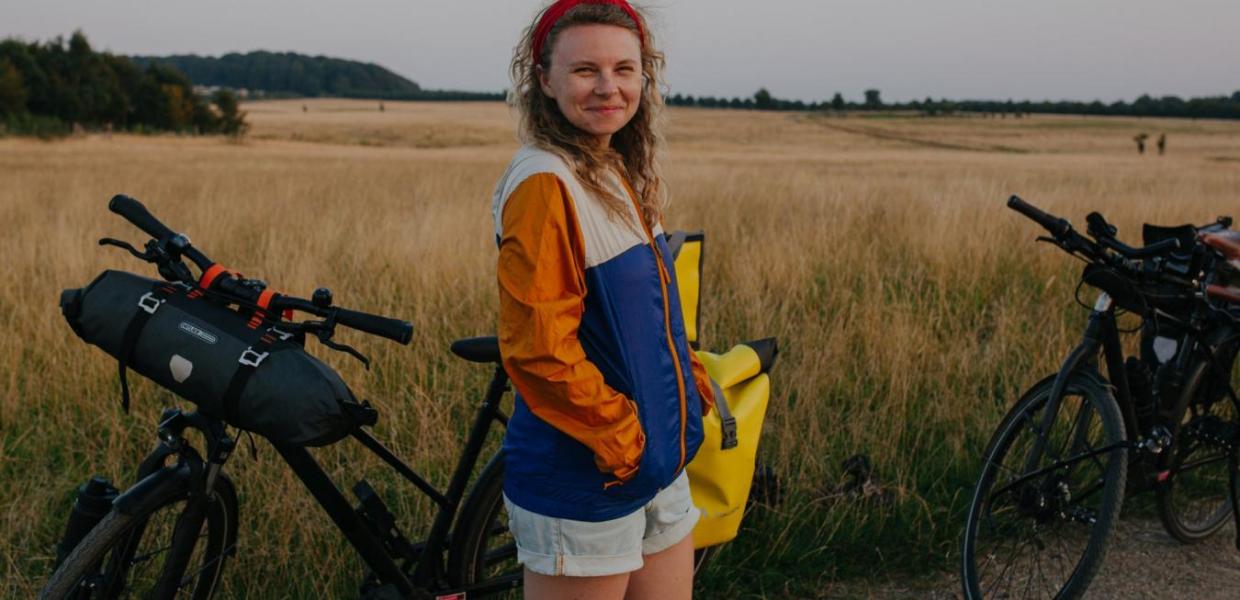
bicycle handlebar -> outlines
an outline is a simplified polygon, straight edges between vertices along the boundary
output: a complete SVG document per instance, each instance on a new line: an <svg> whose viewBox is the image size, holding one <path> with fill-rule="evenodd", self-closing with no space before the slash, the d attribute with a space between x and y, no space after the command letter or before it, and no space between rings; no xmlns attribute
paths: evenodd
<svg viewBox="0 0 1240 600"><path fill-rule="evenodd" d="M339 323L360 331L383 337L404 345L410 344L412 338L412 325L408 322L381 316L345 309L337 309L337 319Z"/></svg>
<svg viewBox="0 0 1240 600"><path fill-rule="evenodd" d="M128 196L119 193L111 199L108 206L109 210L123 217L141 230L157 240L169 239L176 234L150 213L142 203Z"/></svg>
<svg viewBox="0 0 1240 600"><path fill-rule="evenodd" d="M1115 250L1125 257L1135 259L1146 258L1162 255L1180 248L1180 240L1173 238L1169 238L1141 248L1133 248L1113 238L1102 238L1098 241L1106 247Z"/></svg>
<svg viewBox="0 0 1240 600"><path fill-rule="evenodd" d="M325 318L334 313L336 323L406 345L412 340L413 328L409 322L339 307L321 307L308 300L277 293L268 306L270 310L278 312L288 309L297 310ZM204 272L217 264L191 245L187 237L177 233L165 225L137 200L119 193L109 201L109 210L123 217L141 230L162 243L172 244L177 252L189 258ZM244 285L232 275L225 275L218 278L212 287L233 298L254 305L258 299L259 292Z"/></svg>
<svg viewBox="0 0 1240 600"><path fill-rule="evenodd" d="M1141 248L1130 247L1114 237L1114 230L1099 213L1090 213L1090 233L1097 242L1091 241L1077 233L1066 219L1051 215L1026 202L1014 194L1007 202L1007 206L1036 222L1052 234L1057 242L1070 244L1073 248L1080 249L1084 248L1093 250L1100 246L1114 251L1127 259L1140 259L1163 255L1180 248L1179 239L1170 238Z"/></svg>
<svg viewBox="0 0 1240 600"><path fill-rule="evenodd" d="M1057 238L1071 230L1071 226L1066 219L1054 217L1032 205L1013 194L1007 202L1007 206L1039 224Z"/></svg>

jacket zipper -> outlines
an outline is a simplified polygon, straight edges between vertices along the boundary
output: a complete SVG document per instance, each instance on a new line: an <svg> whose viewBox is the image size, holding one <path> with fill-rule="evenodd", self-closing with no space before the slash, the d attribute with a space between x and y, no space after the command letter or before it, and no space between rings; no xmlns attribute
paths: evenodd
<svg viewBox="0 0 1240 600"><path fill-rule="evenodd" d="M680 457L676 473L685 467L687 452L685 438L686 437L687 403L680 356L675 347L674 340L671 333L670 318L670 303L668 297L668 285L670 281L670 276L653 236L653 232L641 216L641 210L635 199L634 194L622 178L622 184L628 193L636 211L636 215L646 234L659 271L664 310L665 330L668 346L674 360L680 407Z"/></svg>

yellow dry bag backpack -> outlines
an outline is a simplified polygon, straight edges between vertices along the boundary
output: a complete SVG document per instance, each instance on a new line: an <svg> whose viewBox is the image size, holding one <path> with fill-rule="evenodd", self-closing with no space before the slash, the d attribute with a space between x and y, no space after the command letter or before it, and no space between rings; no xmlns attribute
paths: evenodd
<svg viewBox="0 0 1240 600"><path fill-rule="evenodd" d="M732 540L737 535L754 479L756 455L769 398L770 384L768 372L778 352L774 337L740 344L723 354L697 351L716 389L716 408L703 418L704 440L694 459L687 467L693 501L703 514L693 532L695 549L713 546ZM697 349L700 345L699 320L703 233L674 232L668 238L675 260L675 267L688 341Z"/></svg>

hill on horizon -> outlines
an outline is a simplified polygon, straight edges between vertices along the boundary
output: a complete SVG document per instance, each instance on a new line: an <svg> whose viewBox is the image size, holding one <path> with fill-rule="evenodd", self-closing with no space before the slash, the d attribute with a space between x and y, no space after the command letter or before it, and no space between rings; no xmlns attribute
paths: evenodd
<svg viewBox="0 0 1240 600"><path fill-rule="evenodd" d="M276 95L319 97L326 96L383 99L413 99L425 94L418 84L377 64L322 56L313 56L291 52L260 51L229 53L218 57L194 55L148 56L130 56L131 60L143 66L153 63L171 66L182 72L196 85L258 91Z"/></svg>

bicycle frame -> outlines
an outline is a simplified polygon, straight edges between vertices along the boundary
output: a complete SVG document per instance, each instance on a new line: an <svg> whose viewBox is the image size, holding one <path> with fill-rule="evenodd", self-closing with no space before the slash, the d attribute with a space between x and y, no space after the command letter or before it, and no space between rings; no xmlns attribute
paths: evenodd
<svg viewBox="0 0 1240 600"><path fill-rule="evenodd" d="M1104 355L1109 377L1114 387L1125 426L1127 443L1131 444L1137 429L1136 415L1133 409L1126 371L1123 364L1123 354L1114 309L1114 302L1108 294L1103 291L1098 298L1092 311L1081 343L1071 351L1059 370L1052 386L1046 409L1039 424L1041 433L1037 438L1026 460L1024 469L1026 473L1038 471L1037 466L1040 462L1046 449L1047 435L1056 420L1070 377L1082 367L1094 364L1100 350ZM1100 454L1115 449L1113 445L1092 451Z"/></svg>
<svg viewBox="0 0 1240 600"><path fill-rule="evenodd" d="M507 417L500 409L501 398L509 390L507 374L497 365L447 489L441 493L378 441L360 428L353 431L351 436L436 503L438 509L427 539L410 544L391 521L392 516L377 498L370 504L362 497L362 508L356 510L305 447L272 444L377 578L380 586L390 586L406 598L435 589L440 595L492 593L519 587L521 574L501 577L461 589L448 590L444 557L450 540L449 536L471 476L495 420L506 426ZM161 444L143 463L140 473L144 480L161 475L160 467L168 456L179 451L174 445L186 427L203 432L209 448L208 477L219 471L235 443L226 433L220 420L208 415L169 410L161 426ZM142 480L118 499L118 506L127 498L141 499L138 490L144 486ZM192 467L183 476L191 486L197 475ZM355 490L361 496L370 488L362 481ZM384 520L384 527L376 527L373 521L377 517ZM368 515L366 511L381 511L380 515Z"/></svg>
<svg viewBox="0 0 1240 600"><path fill-rule="evenodd" d="M1089 455L1104 454L1120 446L1150 452L1162 451L1158 444L1167 442L1147 438L1153 425L1138 418L1127 370L1113 300L1105 291L1098 296L1089 318L1082 341L1070 352L1057 373L1047 403L1047 409L1039 422L1040 432L1050 431L1061 405L1066 389L1073 374L1079 371L1089 372L1097 366L1097 358L1100 352L1106 365L1108 382L1112 386L1125 428L1125 441L1121 444L1090 450ZM1192 332L1176 342L1192 344L1193 349L1175 352L1176 370L1183 373L1200 349L1205 351L1205 357L1212 365L1217 362L1211 345L1220 347L1240 338L1240 334L1227 334L1222 341L1215 339L1213 343L1202 338L1204 334L1188 323L1178 323ZM1046 433L1039 435L1030 451L1025 464L1026 478L1033 474L1047 471L1050 467L1036 469L1046 451ZM1231 400L1240 411L1240 404L1231 392ZM1073 459L1066 459L1058 462L1067 463Z"/></svg>

